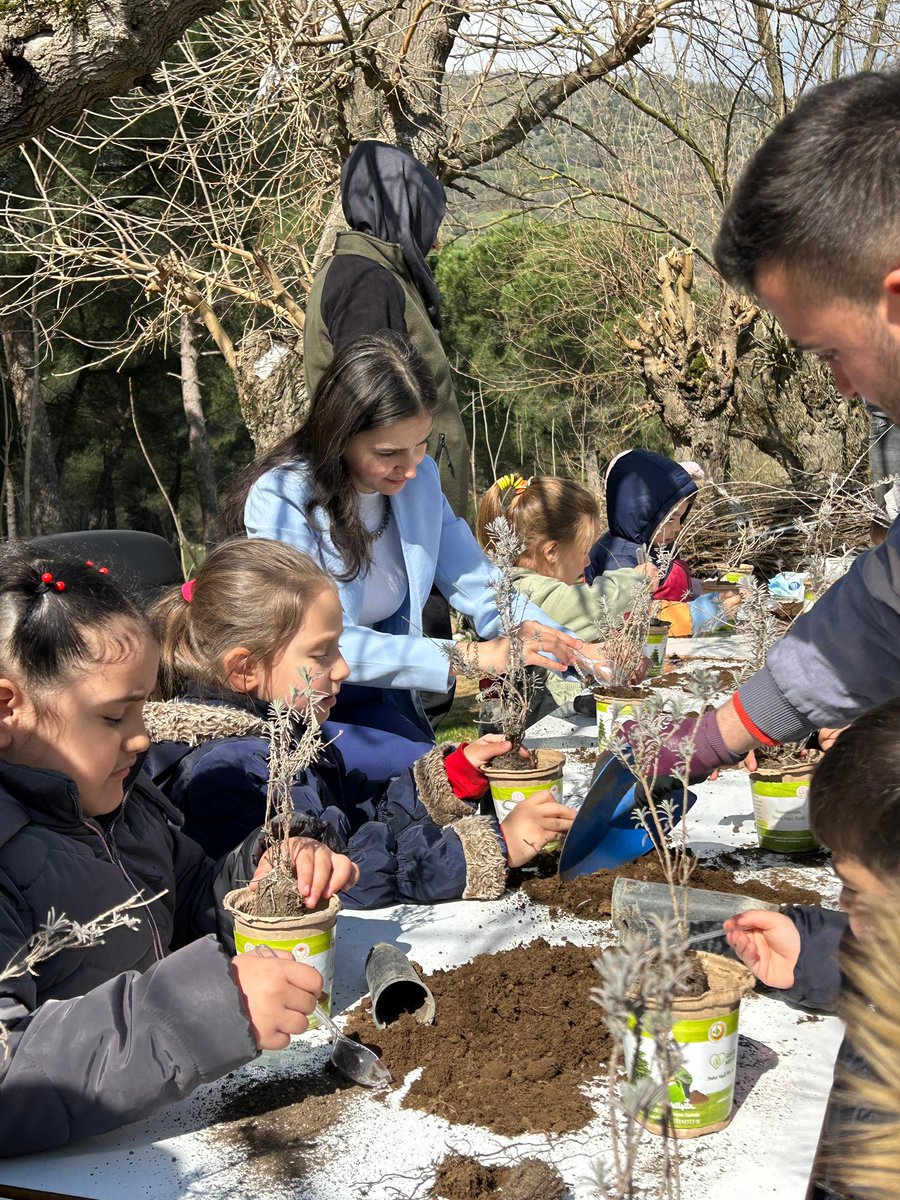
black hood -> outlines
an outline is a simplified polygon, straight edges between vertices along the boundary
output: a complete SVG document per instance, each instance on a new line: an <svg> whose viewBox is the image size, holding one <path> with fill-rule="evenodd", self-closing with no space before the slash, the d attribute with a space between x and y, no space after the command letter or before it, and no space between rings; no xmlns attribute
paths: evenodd
<svg viewBox="0 0 900 1200"><path fill-rule="evenodd" d="M375 141L358 143L344 164L341 173L341 196L344 215L351 229L401 247L405 264L422 297L435 328L441 327L440 296L426 258L433 245L446 208L445 189L429 170L411 154L397 147Z"/></svg>

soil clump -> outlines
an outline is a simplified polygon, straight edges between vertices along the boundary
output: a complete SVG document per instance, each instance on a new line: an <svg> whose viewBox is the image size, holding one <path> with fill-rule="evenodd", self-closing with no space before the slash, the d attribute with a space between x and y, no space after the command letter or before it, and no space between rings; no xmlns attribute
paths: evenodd
<svg viewBox="0 0 900 1200"><path fill-rule="evenodd" d="M816 749L804 749L803 744L788 744L774 747L759 748L756 752L757 761L760 769L779 769L802 766L811 770L823 757L823 752Z"/></svg>
<svg viewBox="0 0 900 1200"><path fill-rule="evenodd" d="M557 875L547 878L529 878L522 883L521 890L535 903L549 907L554 918L566 913L592 921L611 917L612 891L617 877L657 883L666 883L662 865L654 853L615 870L601 870L566 882ZM738 883L731 870L700 864L694 867L688 881L688 887L747 896L776 904L820 904L822 899L818 892L780 881L774 887L755 879Z"/></svg>
<svg viewBox="0 0 900 1200"><path fill-rule="evenodd" d="M434 1025L420 1025L408 1014L380 1031L372 1023L370 1000L350 1023L348 1032L376 1049L391 1070L397 1088L413 1068L425 1068L401 1102L404 1107L432 1113L456 1124L481 1125L510 1138L529 1132L567 1132L583 1128L596 1114L580 1088L601 1073L608 1061L612 1043L600 1008L589 996L598 979L592 963L598 952L569 944L554 946L539 938L528 945L492 954L484 954L451 971L438 970L425 977L437 1003Z"/></svg>
<svg viewBox="0 0 900 1200"><path fill-rule="evenodd" d="M488 1166L469 1156L450 1154L438 1166L433 1186L429 1193L429 1200L562 1200L565 1190L563 1179L554 1168L536 1158L527 1158L512 1166Z"/></svg>

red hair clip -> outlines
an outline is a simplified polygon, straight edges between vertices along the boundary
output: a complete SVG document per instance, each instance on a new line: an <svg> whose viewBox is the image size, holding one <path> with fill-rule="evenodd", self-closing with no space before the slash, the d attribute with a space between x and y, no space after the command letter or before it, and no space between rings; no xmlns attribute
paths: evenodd
<svg viewBox="0 0 900 1200"><path fill-rule="evenodd" d="M186 602L190 604L192 601L196 584L196 579L191 579L182 584L181 589L182 596Z"/></svg>
<svg viewBox="0 0 900 1200"><path fill-rule="evenodd" d="M52 584L54 591L61 592L66 591L66 585L64 581L60 580L55 581L52 572L46 571L41 574L40 581L35 591L38 595L50 590Z"/></svg>

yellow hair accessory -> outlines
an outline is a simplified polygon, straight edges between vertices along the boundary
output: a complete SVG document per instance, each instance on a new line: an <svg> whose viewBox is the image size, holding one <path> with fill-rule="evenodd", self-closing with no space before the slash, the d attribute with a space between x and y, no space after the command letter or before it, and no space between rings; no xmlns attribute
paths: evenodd
<svg viewBox="0 0 900 1200"><path fill-rule="evenodd" d="M520 475L516 473L509 473L496 481L496 485L501 492L511 488L518 494L520 494L527 490L531 480L526 480Z"/></svg>

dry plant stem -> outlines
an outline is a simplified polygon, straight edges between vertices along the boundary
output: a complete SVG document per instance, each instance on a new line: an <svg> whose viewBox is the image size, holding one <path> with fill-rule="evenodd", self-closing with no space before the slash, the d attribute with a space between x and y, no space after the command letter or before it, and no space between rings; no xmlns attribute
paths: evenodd
<svg viewBox="0 0 900 1200"><path fill-rule="evenodd" d="M265 733L269 743L268 776L265 815L262 832L271 872L258 882L253 915L278 915L278 890L288 887L295 891L290 841L293 814L292 787L297 775L317 759L323 746L320 726L316 718L315 703L318 695L311 674L305 669L300 672L301 686L292 690L291 703L273 701ZM301 696L305 702L305 713L298 712L297 703Z"/></svg>
<svg viewBox="0 0 900 1200"><path fill-rule="evenodd" d="M148 906L165 895L165 890L147 900L137 894L86 922L73 921L62 914L58 917L52 908L45 922L0 970L0 983L26 975L34 975L38 965L63 951L77 947L86 948L102 944L107 933L119 928L137 929L141 921L134 911ZM4 1057L7 1050L8 1034L4 1023L0 1021L0 1048Z"/></svg>

